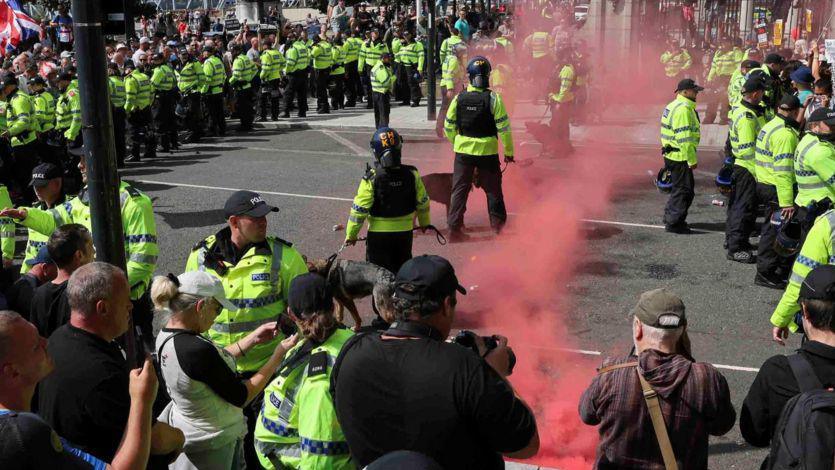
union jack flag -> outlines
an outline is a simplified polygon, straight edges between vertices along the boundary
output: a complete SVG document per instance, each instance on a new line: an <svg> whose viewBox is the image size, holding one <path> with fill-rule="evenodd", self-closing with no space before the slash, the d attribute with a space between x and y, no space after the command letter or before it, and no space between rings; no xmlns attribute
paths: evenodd
<svg viewBox="0 0 835 470"><path fill-rule="evenodd" d="M38 38L41 32L41 28L38 23L24 12L21 7L20 0L0 0L0 47L7 52L14 50L20 43L34 36Z"/></svg>

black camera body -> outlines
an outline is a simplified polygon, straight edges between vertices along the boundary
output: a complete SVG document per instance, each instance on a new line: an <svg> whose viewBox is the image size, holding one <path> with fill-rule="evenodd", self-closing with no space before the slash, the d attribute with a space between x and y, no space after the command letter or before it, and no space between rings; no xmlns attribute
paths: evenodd
<svg viewBox="0 0 835 470"><path fill-rule="evenodd" d="M469 348L478 355L480 354L475 340L477 336L475 333L469 330L461 330L453 339L453 343ZM498 346L498 342L495 335L481 337L484 343L488 353ZM516 363L516 357L512 350L509 350L509 366L508 375L511 375Z"/></svg>

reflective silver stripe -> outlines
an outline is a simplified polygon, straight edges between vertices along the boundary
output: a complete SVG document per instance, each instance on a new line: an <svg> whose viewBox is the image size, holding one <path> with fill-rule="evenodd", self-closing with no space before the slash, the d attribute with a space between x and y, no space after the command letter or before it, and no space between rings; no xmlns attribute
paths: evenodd
<svg viewBox="0 0 835 470"><path fill-rule="evenodd" d="M828 211L825 216L829 224L830 232L830 239L831 243L835 243L835 211ZM834 244L830 246L835 246Z"/></svg>
<svg viewBox="0 0 835 470"><path fill-rule="evenodd" d="M4 237L13 238L15 237L15 231L0 231L0 237Z"/></svg>
<svg viewBox="0 0 835 470"><path fill-rule="evenodd" d="M262 325L276 320L274 317L273 317L263 319L243 322L217 323L213 323L211 330L219 333L229 334L246 333L253 331Z"/></svg>
<svg viewBox="0 0 835 470"><path fill-rule="evenodd" d="M255 439L255 446L258 451L269 459L275 466L275 468L283 468L283 466L278 459L273 460L273 456L282 456L292 458L301 458L301 447L299 443L269 443Z"/></svg>
<svg viewBox="0 0 835 470"><path fill-rule="evenodd" d="M805 279L805 276L802 276L793 272L790 277L790 282L793 282L798 284L802 284Z"/></svg>
<svg viewBox="0 0 835 470"><path fill-rule="evenodd" d="M133 261L138 263L153 264L157 264L158 257L153 255L148 255L139 253L129 254L129 261Z"/></svg>
<svg viewBox="0 0 835 470"><path fill-rule="evenodd" d="M817 140L813 140L797 154L798 165L801 170L805 170L804 162L806 154L813 146L819 142Z"/></svg>
<svg viewBox="0 0 835 470"><path fill-rule="evenodd" d="M272 283L276 284L280 281L279 276L281 265L283 253L283 244L277 240L273 240L271 247L272 251L272 258L270 272L270 279Z"/></svg>
<svg viewBox="0 0 835 470"><path fill-rule="evenodd" d="M801 189L816 189L825 188L826 184L823 181L816 183L798 183L798 188Z"/></svg>
<svg viewBox="0 0 835 470"><path fill-rule="evenodd" d="M198 250L197 258L198 268L199 271L206 271L205 262L206 249L207 248L203 247Z"/></svg>
<svg viewBox="0 0 835 470"><path fill-rule="evenodd" d="M49 210L53 218L54 223L56 228L60 227L63 223L63 219L60 214L55 208Z"/></svg>
<svg viewBox="0 0 835 470"><path fill-rule="evenodd" d="M756 162L756 166L764 167L773 169L774 167L773 163L760 161L761 160L757 160Z"/></svg>
<svg viewBox="0 0 835 470"><path fill-rule="evenodd" d="M125 203L129 197L129 195L126 191L122 191L120 194L120 206L125 204Z"/></svg>

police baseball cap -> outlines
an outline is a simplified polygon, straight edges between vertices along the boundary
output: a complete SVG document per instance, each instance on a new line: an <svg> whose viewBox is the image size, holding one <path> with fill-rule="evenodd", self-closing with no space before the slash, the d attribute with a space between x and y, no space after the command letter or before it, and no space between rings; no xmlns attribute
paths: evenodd
<svg viewBox="0 0 835 470"><path fill-rule="evenodd" d="M234 193L227 199L224 209L225 216L227 219L232 216L246 215L252 217L262 217L271 212L278 212L279 208L268 205L258 193L251 191L242 190Z"/></svg>
<svg viewBox="0 0 835 470"><path fill-rule="evenodd" d="M781 64L785 62L785 61L784 57L777 53L769 53L765 58L764 63L767 64Z"/></svg>
<svg viewBox="0 0 835 470"><path fill-rule="evenodd" d="M778 107L785 110L795 110L800 108L801 104L798 97L793 95L785 95L782 99Z"/></svg>
<svg viewBox="0 0 835 470"><path fill-rule="evenodd" d="M328 287L326 278L316 273L308 273L296 277L291 281L288 294L288 305L292 313L298 317L307 317L320 312L333 310L333 297L331 289Z"/></svg>
<svg viewBox="0 0 835 470"><path fill-rule="evenodd" d="M17 77L13 74L9 73L9 74L4 75L2 81L3 86L8 86L13 85L17 86L19 83Z"/></svg>
<svg viewBox="0 0 835 470"><path fill-rule="evenodd" d="M761 66L760 62L759 62L755 60L746 60L741 63L741 68L750 69L758 68Z"/></svg>
<svg viewBox="0 0 835 470"><path fill-rule="evenodd" d="M39 264L48 263L54 263L49 253L47 245L42 245L38 251L37 255L31 259L25 261L28 266L34 266Z"/></svg>
<svg viewBox="0 0 835 470"><path fill-rule="evenodd" d="M423 255L411 259L402 265L396 275L394 297L410 300L419 300L424 298L432 300L439 300L457 291L463 295L467 294L466 289L460 285L451 264L444 258L434 255Z"/></svg>
<svg viewBox="0 0 835 470"><path fill-rule="evenodd" d="M34 168L32 172L32 178L30 182L30 186L42 187L49 183L50 180L61 177L63 176L63 172L57 165L50 163L42 163Z"/></svg>
<svg viewBox="0 0 835 470"><path fill-rule="evenodd" d="M741 89L741 93L745 94L750 93L756 91L762 91L766 89L766 85L763 79L756 77L751 77L746 80Z"/></svg>
<svg viewBox="0 0 835 470"><path fill-rule="evenodd" d="M819 108L812 112L807 120L808 123L815 122L823 122L829 125L835 124L835 111L828 108Z"/></svg>
<svg viewBox="0 0 835 470"><path fill-rule="evenodd" d="M688 78L680 81L675 91L677 93L681 91L693 89L697 91L701 91L705 89L697 84L694 80Z"/></svg>
<svg viewBox="0 0 835 470"><path fill-rule="evenodd" d="M806 277L801 285L799 298L835 301L835 266L831 265L822 265L813 269Z"/></svg>
<svg viewBox="0 0 835 470"><path fill-rule="evenodd" d="M33 77L28 80L28 85L41 85L46 86L46 82L43 77L42 78L39 74L38 76Z"/></svg>
<svg viewBox="0 0 835 470"><path fill-rule="evenodd" d="M178 284L178 292L188 294L200 297L211 297L218 301L225 309L232 311L238 311L237 306L227 299L222 282L216 277L204 271L194 271L184 273L176 277L172 274L167 275L171 280Z"/></svg>
<svg viewBox="0 0 835 470"><path fill-rule="evenodd" d="M641 321L641 323L650 327L671 329L686 326L687 322L685 314L685 307L681 299L675 294L665 288L659 288L642 293L636 306L632 309L630 313Z"/></svg>
<svg viewBox="0 0 835 470"><path fill-rule="evenodd" d="M72 75L70 72L66 71L62 71L57 77L58 82L59 81L72 81L73 79ZM133 68L133 62L131 61L125 61L125 65L124 63L125 68L129 68L127 67Z"/></svg>

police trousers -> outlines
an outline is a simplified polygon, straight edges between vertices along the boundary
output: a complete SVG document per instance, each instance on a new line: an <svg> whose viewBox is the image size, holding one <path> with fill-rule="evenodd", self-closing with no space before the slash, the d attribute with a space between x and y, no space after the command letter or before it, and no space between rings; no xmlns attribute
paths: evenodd
<svg viewBox="0 0 835 470"><path fill-rule="evenodd" d="M254 87L250 86L247 88L236 90L236 111L240 121L240 130L252 130L254 117L253 96Z"/></svg>
<svg viewBox="0 0 835 470"><path fill-rule="evenodd" d="M144 142L145 148L144 158L152 158L156 156L156 138L152 126L152 117L151 108L150 106L140 110L135 110L130 113L127 118L130 128L130 134L131 154L138 162L141 155L141 150Z"/></svg>
<svg viewBox="0 0 835 470"><path fill-rule="evenodd" d="M206 109L208 113L210 122L209 129L212 134L221 136L225 135L226 129L224 101L223 92L215 94L205 94Z"/></svg>
<svg viewBox="0 0 835 470"><path fill-rule="evenodd" d="M329 94L332 109L344 109L345 107L344 87L345 83L345 74L331 74L329 79L331 85Z"/></svg>
<svg viewBox="0 0 835 470"><path fill-rule="evenodd" d="M186 127L189 129L190 133L187 139L191 142L195 142L201 138L203 133L200 94L195 92L187 95L184 98L187 109L185 121Z"/></svg>
<svg viewBox="0 0 835 470"><path fill-rule="evenodd" d="M372 92L372 98L375 120L375 125L377 129L384 127L388 127L389 123L390 109L390 94L386 93Z"/></svg>
<svg viewBox="0 0 835 470"><path fill-rule="evenodd" d="M168 151L173 147L177 147L177 128L175 111L178 95L176 90L157 92L156 98L152 107L152 111L156 128L156 133L159 138L163 151Z"/></svg>
<svg viewBox="0 0 835 470"><path fill-rule="evenodd" d="M345 63L346 74L345 85L346 107L352 107L356 105L358 97L362 96L362 91L358 69L357 70L358 62L356 61Z"/></svg>
<svg viewBox="0 0 835 470"><path fill-rule="evenodd" d="M711 89L707 94L707 107L702 124L713 124L718 110L719 114L719 122L724 123L728 121L727 115L729 107L727 89L730 77L717 77L714 83L711 87Z"/></svg>
<svg viewBox="0 0 835 470"><path fill-rule="evenodd" d="M372 104L373 99L371 82L370 75L371 65L366 64L363 72L361 78L365 94L363 95L367 97L367 102L366 109L370 109L373 107Z"/></svg>
<svg viewBox="0 0 835 470"><path fill-rule="evenodd" d="M728 199L726 226L726 241L729 254L750 249L749 239L755 227L755 223L757 204L757 189L755 177L745 168L735 164L732 179L732 187Z"/></svg>
<svg viewBox="0 0 835 470"><path fill-rule="evenodd" d="M393 73L395 77L394 100L401 103L403 105L408 105L410 101L410 92L408 86L408 80L406 68L402 63L394 62L393 65Z"/></svg>
<svg viewBox="0 0 835 470"><path fill-rule="evenodd" d="M273 121L276 120L279 114L279 105L281 96L280 85L280 79L274 79L268 81L262 82L260 97L260 116L262 120L266 120L268 107Z"/></svg>
<svg viewBox="0 0 835 470"><path fill-rule="evenodd" d="M417 77L419 71L418 71L416 63L411 65L405 65L408 82L409 92L411 103L412 105L416 106L420 103L422 96L420 85L420 81Z"/></svg>
<svg viewBox="0 0 835 470"><path fill-rule="evenodd" d="M694 198L694 177L693 172L687 161L674 161L664 158L665 167L671 174L671 180L672 186L669 198L666 205L664 215L664 223L666 227L679 227L686 223L688 212Z"/></svg>
<svg viewBox="0 0 835 470"><path fill-rule="evenodd" d="M452 195L447 217L447 223L450 230L461 230L464 222L467 200L473 184L476 170L478 170L478 183L486 195L490 224L494 231L499 231L505 223L507 218L501 183L502 177L498 155L479 156L456 153L454 165Z"/></svg>
<svg viewBox="0 0 835 470"><path fill-rule="evenodd" d="M32 171L39 162L36 141L30 143L11 147L11 152L13 165L11 171L16 188L26 205L30 204L36 201L34 190L29 184L32 176Z"/></svg>
<svg viewBox="0 0 835 470"><path fill-rule="evenodd" d="M288 77L288 85L285 91L284 114L288 116L295 97L298 104L298 111L300 117L304 116L308 108L306 92L307 88L307 69L292 72Z"/></svg>
<svg viewBox="0 0 835 470"><path fill-rule="evenodd" d="M317 109L317 113L327 113L331 110L328 101L328 85L330 78L330 68L324 69L314 69L316 87Z"/></svg>
<svg viewBox="0 0 835 470"><path fill-rule="evenodd" d="M114 133L114 137L117 163L117 167L123 167L126 154L126 113L123 107L111 106Z"/></svg>
<svg viewBox="0 0 835 470"><path fill-rule="evenodd" d="M413 231L395 232L378 232L370 231L367 233L366 250L366 261L389 270L395 274L405 262L412 258Z"/></svg>
<svg viewBox="0 0 835 470"><path fill-rule="evenodd" d="M771 223L771 218L774 213L780 211L775 185L757 183L757 201L766 205L765 218L761 227L761 231L757 254L757 272L769 279L776 279L779 270L781 275L787 275L791 267L794 258L786 258L778 255L774 248L774 244L777 234L779 226Z"/></svg>

